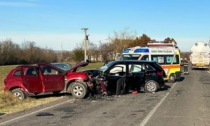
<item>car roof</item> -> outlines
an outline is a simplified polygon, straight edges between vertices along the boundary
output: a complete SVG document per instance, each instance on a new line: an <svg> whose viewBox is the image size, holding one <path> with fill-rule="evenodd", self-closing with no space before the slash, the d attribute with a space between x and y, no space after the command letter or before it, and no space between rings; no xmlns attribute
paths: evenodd
<svg viewBox="0 0 210 126"><path fill-rule="evenodd" d="M111 61L111 62L116 63L157 63L155 61L151 61L141 60L119 60L115 61Z"/></svg>

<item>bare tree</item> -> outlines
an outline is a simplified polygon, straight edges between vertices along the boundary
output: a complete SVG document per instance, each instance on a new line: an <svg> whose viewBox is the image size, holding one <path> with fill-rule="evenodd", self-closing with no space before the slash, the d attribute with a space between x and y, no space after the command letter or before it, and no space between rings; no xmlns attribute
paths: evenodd
<svg viewBox="0 0 210 126"><path fill-rule="evenodd" d="M1 49L0 53L1 57L0 58L0 63L1 65L16 64L14 63L18 62L20 49L19 45L14 43L10 40L6 40L1 42L0 51Z"/></svg>
<svg viewBox="0 0 210 126"><path fill-rule="evenodd" d="M116 57L118 53L122 53L123 50L129 46L129 43L133 41L136 37L136 32L130 31L128 30L130 29L125 29L124 31L118 32L115 31L113 36L110 36L109 39L112 46L111 47L112 50L114 55L116 56L114 57Z"/></svg>

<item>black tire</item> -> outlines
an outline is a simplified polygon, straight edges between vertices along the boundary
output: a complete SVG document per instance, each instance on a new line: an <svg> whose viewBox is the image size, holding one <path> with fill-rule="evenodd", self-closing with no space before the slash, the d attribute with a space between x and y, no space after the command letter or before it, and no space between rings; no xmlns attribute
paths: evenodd
<svg viewBox="0 0 210 126"><path fill-rule="evenodd" d="M169 83L174 83L176 79L174 74L171 74L168 80Z"/></svg>
<svg viewBox="0 0 210 126"><path fill-rule="evenodd" d="M116 90L116 95L121 95L125 94L126 90L126 87L125 78L121 78L117 81Z"/></svg>
<svg viewBox="0 0 210 126"><path fill-rule="evenodd" d="M71 86L71 90L70 88L71 91L71 95L72 93L73 97L80 99L85 98L85 97L87 94L87 86L82 83L78 82L72 82L74 83L70 84Z"/></svg>
<svg viewBox="0 0 210 126"><path fill-rule="evenodd" d="M20 88L16 88L11 91L19 100L23 100L26 99L26 95Z"/></svg>
<svg viewBox="0 0 210 126"><path fill-rule="evenodd" d="M144 86L144 91L150 93L156 92L158 90L158 86L159 87L157 82L153 80L150 80L146 82Z"/></svg>

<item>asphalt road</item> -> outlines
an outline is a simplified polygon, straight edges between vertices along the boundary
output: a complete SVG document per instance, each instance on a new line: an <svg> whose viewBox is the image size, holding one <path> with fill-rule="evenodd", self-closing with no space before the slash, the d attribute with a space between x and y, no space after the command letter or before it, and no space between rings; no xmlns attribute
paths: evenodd
<svg viewBox="0 0 210 126"><path fill-rule="evenodd" d="M167 83L168 88L160 91L156 93L140 93L135 95L129 94L119 97L108 97L98 98L95 100L86 99L80 100L76 99L76 100L71 97L66 97L59 101L50 104L44 105L28 110L10 115L0 117L0 125L5 126L100 126L168 126L210 126L210 75L207 71L199 70L192 70L189 75L184 75L181 81L171 84Z"/></svg>

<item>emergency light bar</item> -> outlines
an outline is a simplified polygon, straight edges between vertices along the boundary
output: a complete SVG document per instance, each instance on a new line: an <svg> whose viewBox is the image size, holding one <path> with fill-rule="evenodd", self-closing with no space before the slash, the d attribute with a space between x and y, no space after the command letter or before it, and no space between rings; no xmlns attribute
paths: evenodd
<svg viewBox="0 0 210 126"><path fill-rule="evenodd" d="M148 43L147 46L174 46L174 44L172 43Z"/></svg>
<svg viewBox="0 0 210 126"><path fill-rule="evenodd" d="M128 52L132 49L127 48L129 49L126 49L122 52L125 53L130 53Z"/></svg>
<svg viewBox="0 0 210 126"><path fill-rule="evenodd" d="M147 48L140 48L135 50L134 49L134 53L148 53L149 51L149 49Z"/></svg>

